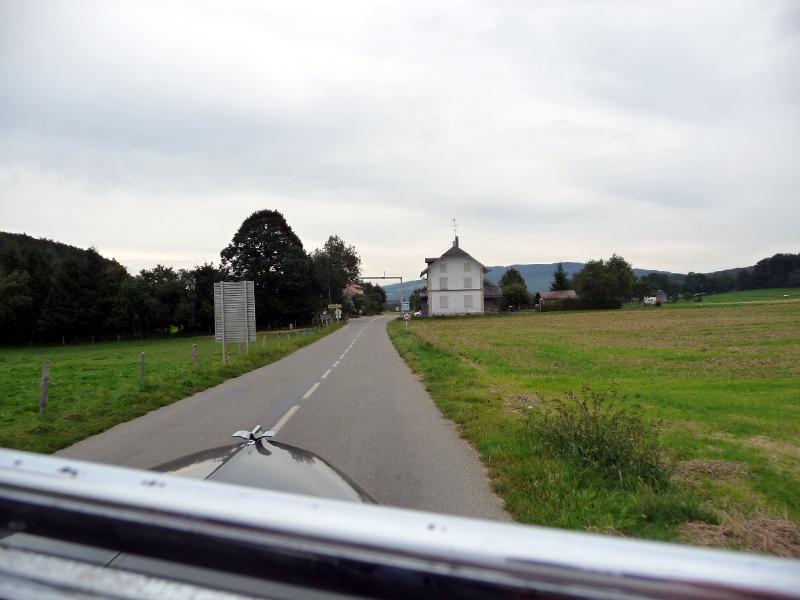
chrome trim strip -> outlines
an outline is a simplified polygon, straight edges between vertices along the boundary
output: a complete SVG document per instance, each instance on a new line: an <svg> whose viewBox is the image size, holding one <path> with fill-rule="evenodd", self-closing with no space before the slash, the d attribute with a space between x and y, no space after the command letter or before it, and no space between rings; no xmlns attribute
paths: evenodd
<svg viewBox="0 0 800 600"><path fill-rule="evenodd" d="M140 528L148 526L174 532L190 532L210 541L274 548L282 543L289 554L325 556L361 564L377 564L399 571L423 572L452 579L470 579L481 584L603 597L649 596L699 598L757 597L800 598L800 561L544 528L491 522L392 508L333 501L210 482L189 480L151 472L96 464L71 459L0 449L0 514L6 527L23 529L35 523L35 517L26 518L25 501L41 510L35 515L70 514L92 515L99 519L124 519Z"/></svg>

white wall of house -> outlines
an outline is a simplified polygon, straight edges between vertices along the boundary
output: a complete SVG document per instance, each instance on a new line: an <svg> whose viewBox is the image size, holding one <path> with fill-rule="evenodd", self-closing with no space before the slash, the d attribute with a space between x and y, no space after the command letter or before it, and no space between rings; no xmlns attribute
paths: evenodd
<svg viewBox="0 0 800 600"><path fill-rule="evenodd" d="M463 256L441 258L429 266L428 273L428 307L429 315L461 315L469 313L483 313L483 275L482 266L476 261Z"/></svg>

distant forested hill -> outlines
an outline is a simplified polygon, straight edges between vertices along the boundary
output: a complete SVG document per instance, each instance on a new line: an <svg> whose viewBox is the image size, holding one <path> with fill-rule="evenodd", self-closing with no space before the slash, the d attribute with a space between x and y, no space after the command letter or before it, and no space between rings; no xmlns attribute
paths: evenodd
<svg viewBox="0 0 800 600"><path fill-rule="evenodd" d="M557 263L547 264L516 264L508 266L499 266L489 267L490 271L485 275L485 279L493 284L497 284L503 275L508 269L513 267L521 273L529 291L534 292L541 290L549 290ZM383 286L389 301L398 301L400 296L400 283ZM426 286L426 280L416 280L403 283L406 299L414 289ZM571 276L583 269L585 263L575 262L562 263L567 274ZM651 273L662 273L670 276L681 277L684 276L660 271L645 269L634 269L634 273L638 278Z"/></svg>
<svg viewBox="0 0 800 600"><path fill-rule="evenodd" d="M548 264L515 264L508 266L499 266L489 267L490 271L486 274L485 278L493 284L497 284L504 274L509 268L513 268L520 272L524 280L529 291L534 292L541 290L549 290L553 277L553 273L556 268L556 263ZM571 276L583 269L585 263L573 262L562 263L567 275Z"/></svg>

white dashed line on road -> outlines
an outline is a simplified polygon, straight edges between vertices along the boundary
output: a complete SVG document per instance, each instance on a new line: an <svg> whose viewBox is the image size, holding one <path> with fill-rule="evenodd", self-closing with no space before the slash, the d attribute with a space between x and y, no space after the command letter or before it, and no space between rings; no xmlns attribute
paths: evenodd
<svg viewBox="0 0 800 600"><path fill-rule="evenodd" d="M319 382L315 382L311 387L302 397L303 401L309 398L319 386L320 384Z"/></svg>
<svg viewBox="0 0 800 600"><path fill-rule="evenodd" d="M328 369L321 377L321 379L326 379L331 372L331 369Z"/></svg>
<svg viewBox="0 0 800 600"><path fill-rule="evenodd" d="M341 354L339 358L340 362L343 358L344 359L346 352L345 352Z"/></svg>
<svg viewBox="0 0 800 600"><path fill-rule="evenodd" d="M332 366L331 368L335 368L339 365L341 361L339 360L337 360Z"/></svg>
<svg viewBox="0 0 800 600"><path fill-rule="evenodd" d="M290 408L272 428L271 430L276 433L280 430L299 408L299 405L295 405Z"/></svg>

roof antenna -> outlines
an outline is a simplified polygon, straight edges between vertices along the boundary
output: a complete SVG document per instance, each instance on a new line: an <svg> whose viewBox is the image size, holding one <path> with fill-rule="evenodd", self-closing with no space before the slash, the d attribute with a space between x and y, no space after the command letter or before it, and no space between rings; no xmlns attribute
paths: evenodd
<svg viewBox="0 0 800 600"><path fill-rule="evenodd" d="M455 238L454 241L453 246L457 248L459 244L458 242L457 225L456 220L457 219L453 218L453 226Z"/></svg>

